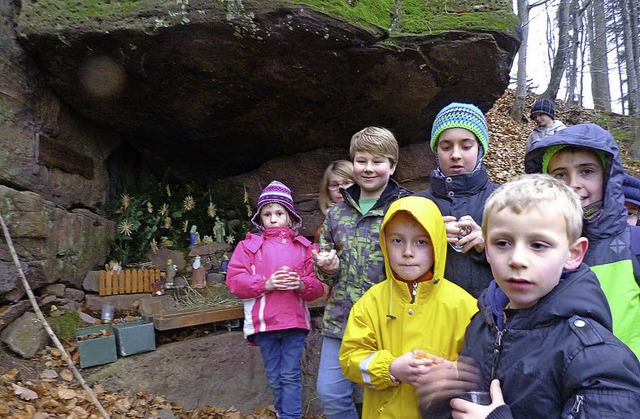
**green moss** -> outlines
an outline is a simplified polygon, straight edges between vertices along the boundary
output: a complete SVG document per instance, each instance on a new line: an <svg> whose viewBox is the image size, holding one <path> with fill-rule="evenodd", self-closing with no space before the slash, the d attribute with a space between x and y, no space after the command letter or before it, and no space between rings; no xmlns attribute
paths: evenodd
<svg viewBox="0 0 640 419"><path fill-rule="evenodd" d="M459 1L443 0L439 1L405 0L401 3L401 8L399 12L394 11L395 2L391 0L352 0L353 6L350 6L346 0L293 0L294 4L305 4L324 13L340 17L349 22L363 26L376 26L389 31L392 26L392 16L396 21L394 27L394 34L413 34L436 33L448 30L459 30L478 29L502 31L512 31L518 26L518 19L512 11L510 2L502 1L486 1L481 3L470 1Z"/></svg>
<svg viewBox="0 0 640 419"><path fill-rule="evenodd" d="M47 320L57 337L62 340L71 341L75 339L75 330L80 327L81 323L78 311L74 310L64 313L63 315L55 317L48 317Z"/></svg>
<svg viewBox="0 0 640 419"><path fill-rule="evenodd" d="M291 4L306 5L316 10L366 28L379 28L389 31L394 35L436 33L448 30L479 29L503 31L513 31L519 21L512 11L511 2L504 0L486 0L482 2L476 2L469 0L405 0L399 3L400 10L396 11L396 1L390 0L288 0ZM188 14L194 12L189 10L188 0L100 0L40 0L36 2L28 2L21 12L25 21L54 26L61 29L78 25L103 21L115 26L135 16L136 10L153 7L151 10L164 11L162 15L156 16L155 21L156 28L189 22Z"/></svg>

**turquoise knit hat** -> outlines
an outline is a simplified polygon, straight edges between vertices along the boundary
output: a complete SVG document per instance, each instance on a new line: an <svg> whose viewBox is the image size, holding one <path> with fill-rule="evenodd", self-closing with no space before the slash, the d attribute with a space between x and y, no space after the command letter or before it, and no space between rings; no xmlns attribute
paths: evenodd
<svg viewBox="0 0 640 419"><path fill-rule="evenodd" d="M437 115L434 121L431 134L430 147L435 153L438 138L443 131L452 128L462 128L466 129L474 134L482 147L482 155L486 154L488 148L489 138L487 122L485 116L479 108L471 104L460 103L454 102L443 108Z"/></svg>

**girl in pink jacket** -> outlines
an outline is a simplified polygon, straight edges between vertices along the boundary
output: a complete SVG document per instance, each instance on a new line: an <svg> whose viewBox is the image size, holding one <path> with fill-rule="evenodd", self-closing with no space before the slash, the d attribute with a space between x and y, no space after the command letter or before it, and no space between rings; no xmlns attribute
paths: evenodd
<svg viewBox="0 0 640 419"><path fill-rule="evenodd" d="M310 315L306 303L322 296L324 292L323 286L314 273L311 242L297 233L302 223L301 217L295 211L290 189L279 181L272 181L262 192L258 200L256 213L251 222L259 229L258 233L248 233L245 239L238 243L229 262L226 283L232 293L244 300L244 336L260 348L268 380L274 396L274 405L279 418L298 419L302 417L302 385L301 358L310 324Z"/></svg>

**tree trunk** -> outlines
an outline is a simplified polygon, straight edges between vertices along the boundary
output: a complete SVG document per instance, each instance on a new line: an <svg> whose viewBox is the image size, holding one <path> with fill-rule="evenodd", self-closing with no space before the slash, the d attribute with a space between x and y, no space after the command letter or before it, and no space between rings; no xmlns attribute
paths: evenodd
<svg viewBox="0 0 640 419"><path fill-rule="evenodd" d="M618 82L620 94L620 101L622 114L625 114L625 112L627 101L627 94L626 96L624 87L625 81L623 74L623 69L621 63L625 61L625 51L626 49L621 41L624 40L624 29L622 21L623 20L616 12L616 8L612 5L610 14L612 23L610 27L610 32L611 32L615 47L617 66L616 64L618 78ZM622 4L625 0L618 2Z"/></svg>
<svg viewBox="0 0 640 419"><path fill-rule="evenodd" d="M633 110L630 109L630 115L640 116L640 35L639 31L640 19L640 2L637 0L628 0L629 7L630 27L631 34L629 39L627 39L629 45L632 51L631 63L627 64L636 69L633 72L635 77L634 80L635 82L633 86L629 85L629 96L633 98L629 100L634 106Z"/></svg>
<svg viewBox="0 0 640 419"><path fill-rule="evenodd" d="M524 116L524 110L526 98L526 73L527 53L529 26L529 15L528 0L518 0L517 3L518 14L521 24L521 44L518 53L518 65L516 86L514 103L510 111L510 115L514 120L519 121L523 120Z"/></svg>
<svg viewBox="0 0 640 419"><path fill-rule="evenodd" d="M594 109L601 111L611 111L610 96L610 91L608 75L608 65L606 31L606 20L604 10L604 4L603 0L593 0L588 16L589 20L589 33L591 37L589 41L591 64L590 72L591 78L591 88L594 105Z"/></svg>
<svg viewBox="0 0 640 419"><path fill-rule="evenodd" d="M557 9L558 31L558 47L553 62L553 66L551 72L550 82L542 96L553 99L557 97L558 92L563 75L565 71L570 50L569 46L570 42L569 33L571 4L571 0L561 0Z"/></svg>

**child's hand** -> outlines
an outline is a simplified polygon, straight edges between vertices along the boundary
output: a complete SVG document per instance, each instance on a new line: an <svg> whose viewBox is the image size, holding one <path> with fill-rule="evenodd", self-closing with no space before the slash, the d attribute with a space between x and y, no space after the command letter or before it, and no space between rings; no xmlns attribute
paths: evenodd
<svg viewBox="0 0 640 419"><path fill-rule="evenodd" d="M290 271L288 267L284 266L285 267L278 268L267 280L265 284L265 288L267 291L280 290L290 290L299 289L301 281L299 276L296 272Z"/></svg>
<svg viewBox="0 0 640 419"><path fill-rule="evenodd" d="M433 361L427 358L417 358L412 352L408 352L395 359L389 366L389 372L400 381L414 386L418 385L420 377L425 374L428 368L433 365Z"/></svg>
<svg viewBox="0 0 640 419"><path fill-rule="evenodd" d="M318 258L318 252L315 250L312 251L312 256L316 262L318 268L327 274L331 275L337 272L339 268L339 259L335 249L332 249L327 257Z"/></svg>
<svg viewBox="0 0 640 419"><path fill-rule="evenodd" d="M466 253L473 247L478 253L482 253L485 247L484 240L482 233L482 228L475 222L471 216L465 215L458 220L457 224L460 229L465 229L469 231L465 236L458 240L458 245L463 246L462 253Z"/></svg>
<svg viewBox="0 0 640 419"><path fill-rule="evenodd" d="M419 399L421 408L425 410L436 403L456 397L469 390L478 389L480 380L480 374L473 360L469 358L460 357L457 362L446 361L439 363L435 363L426 370L425 374L420 377L417 387L416 393Z"/></svg>
<svg viewBox="0 0 640 419"><path fill-rule="evenodd" d="M459 398L455 398L451 400L450 405L452 409L452 415L454 419L479 418L484 419L497 407L505 404L499 380L494 379L491 383L490 389L492 402L490 405L485 406L473 403Z"/></svg>

